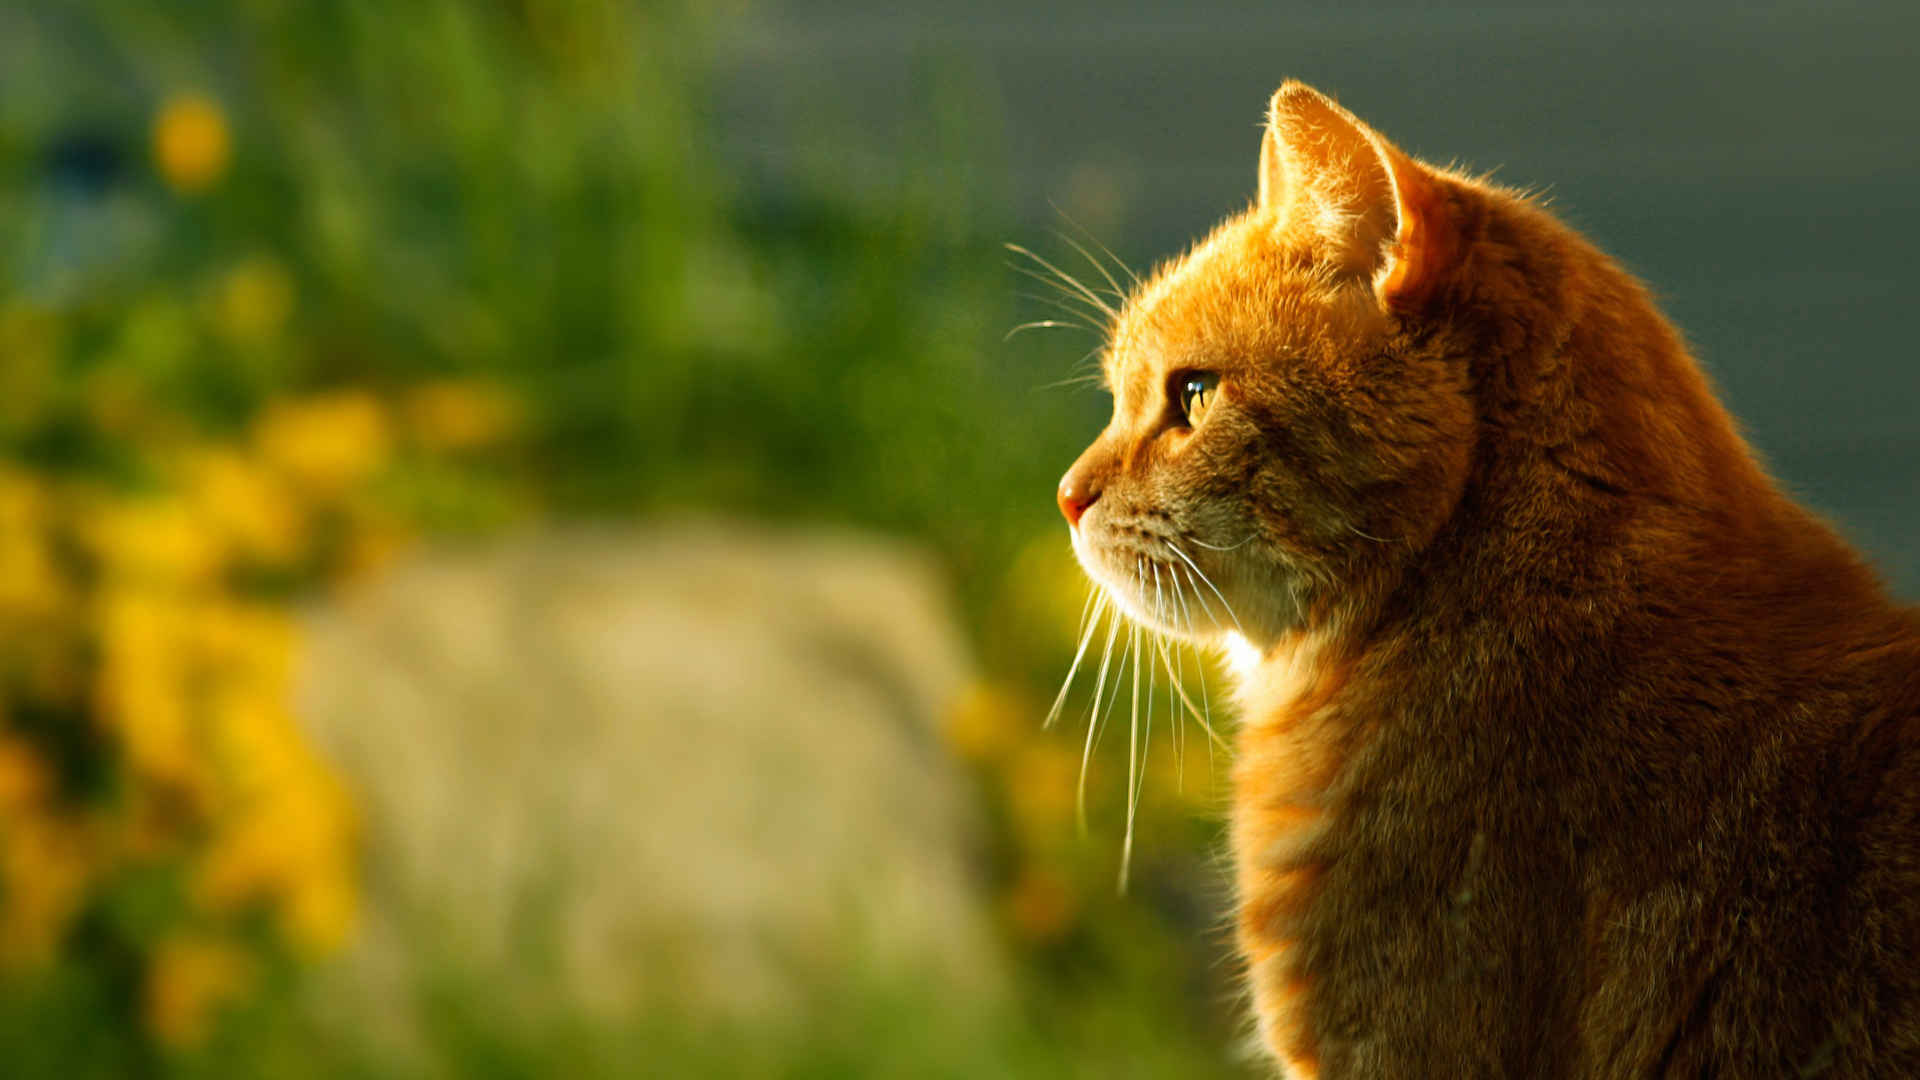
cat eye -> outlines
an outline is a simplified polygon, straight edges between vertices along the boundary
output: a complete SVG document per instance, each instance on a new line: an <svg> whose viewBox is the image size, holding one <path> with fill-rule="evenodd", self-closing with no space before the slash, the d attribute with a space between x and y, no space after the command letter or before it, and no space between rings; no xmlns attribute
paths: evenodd
<svg viewBox="0 0 1920 1080"><path fill-rule="evenodd" d="M1186 427L1193 427L1201 423L1217 395L1219 376L1210 372L1189 372L1175 377L1174 381L1176 392L1172 396Z"/></svg>

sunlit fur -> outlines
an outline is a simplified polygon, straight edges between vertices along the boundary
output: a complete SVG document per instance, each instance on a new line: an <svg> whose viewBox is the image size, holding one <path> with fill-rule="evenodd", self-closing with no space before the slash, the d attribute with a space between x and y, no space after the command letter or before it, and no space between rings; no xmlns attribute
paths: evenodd
<svg viewBox="0 0 1920 1080"><path fill-rule="evenodd" d="M1826 525L1785 498L1756 462L1678 337L1633 278L1522 195L1415 162L1319 93L1290 83L1273 98L1254 204L1113 305L1104 363L1114 416L1062 481L1076 552L1088 573L1129 617L1159 633L1226 647L1240 673L1233 841L1239 897L1238 936L1263 1041L1292 1076L1918 1076L1920 1062L1920 616L1891 602L1867 567ZM1169 395L1169 381L1192 369L1220 373L1216 402L1190 430Z"/></svg>

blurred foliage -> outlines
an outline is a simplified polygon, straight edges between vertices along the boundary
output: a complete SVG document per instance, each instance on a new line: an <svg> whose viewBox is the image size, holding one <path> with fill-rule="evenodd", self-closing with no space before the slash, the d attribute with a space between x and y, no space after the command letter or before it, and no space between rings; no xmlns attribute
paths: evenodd
<svg viewBox="0 0 1920 1080"><path fill-rule="evenodd" d="M369 569L421 532L489 530L534 514L636 513L694 507L853 521L922 539L953 565L990 675L955 715L948 733L989 794L997 837L988 861L1003 926L1029 972L1023 1015L985 1033L959 1024L923 992L859 989L845 1030L721 1036L649 1021L634 1032L511 1031L475 1021L477 987L440 988L443 1050L465 1075L627 1074L636 1060L683 1062L655 1075L895 1075L919 1047L957 1063L941 1075L1163 1075L1219 1069L1220 1026L1213 903L1192 893L1214 835L1192 812L1213 796L1201 746L1151 758L1131 897L1113 892L1127 784L1092 755L1093 840L1074 839L1079 732L1037 733L1082 597L1046 496L1091 415L1084 400L1035 390L1060 374L1062 347L1033 335L1002 342L1015 289L1002 267L992 128L962 70L938 67L896 173L854 185L831 164L781 178L723 174L703 130L702 49L724 26L708 11L671 3L252 0L185 5L93 0L0 13L0 817L0 1048L23 1074L373 1074L350 1047L316 1051L288 1001L302 966L353 932L356 821L350 798L286 712L297 644L288 602Z"/></svg>

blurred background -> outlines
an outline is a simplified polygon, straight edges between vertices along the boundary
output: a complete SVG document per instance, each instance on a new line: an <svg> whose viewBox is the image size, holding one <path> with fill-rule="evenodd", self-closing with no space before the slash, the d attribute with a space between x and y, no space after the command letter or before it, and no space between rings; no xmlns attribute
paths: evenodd
<svg viewBox="0 0 1920 1080"><path fill-rule="evenodd" d="M1067 314L1002 245L1014 241L1096 283L1087 249L1144 271L1250 199L1264 102L1285 76L1317 84L1413 152L1530 186L1654 286L1778 475L1870 553L1901 596L1920 596L1920 371L1906 326L1916 271L1920 9L1901 3L1611 7L1085 3L720 3L30 0L0 8L0 1057L17 1076L1248 1076L1219 862L1225 763L1191 723L1147 753L1126 891L1117 888L1130 795L1124 731L1089 753L1079 818L1086 694L1043 730L1087 599L1052 502L1054 480L1104 420L1105 397L1071 381L1098 339L1073 329L1008 330Z"/></svg>

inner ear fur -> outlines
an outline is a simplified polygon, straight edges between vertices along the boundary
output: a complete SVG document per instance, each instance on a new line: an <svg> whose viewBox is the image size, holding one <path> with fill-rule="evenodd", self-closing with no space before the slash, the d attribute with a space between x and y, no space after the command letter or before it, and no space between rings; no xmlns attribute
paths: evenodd
<svg viewBox="0 0 1920 1080"><path fill-rule="evenodd" d="M1446 193L1437 177L1331 99L1301 83L1288 80L1272 97L1262 146L1259 175L1259 208L1273 215L1279 228L1293 239L1306 242L1345 271L1370 279L1383 305L1406 314L1424 307L1433 297L1442 278L1458 258L1460 242L1449 217Z"/></svg>

